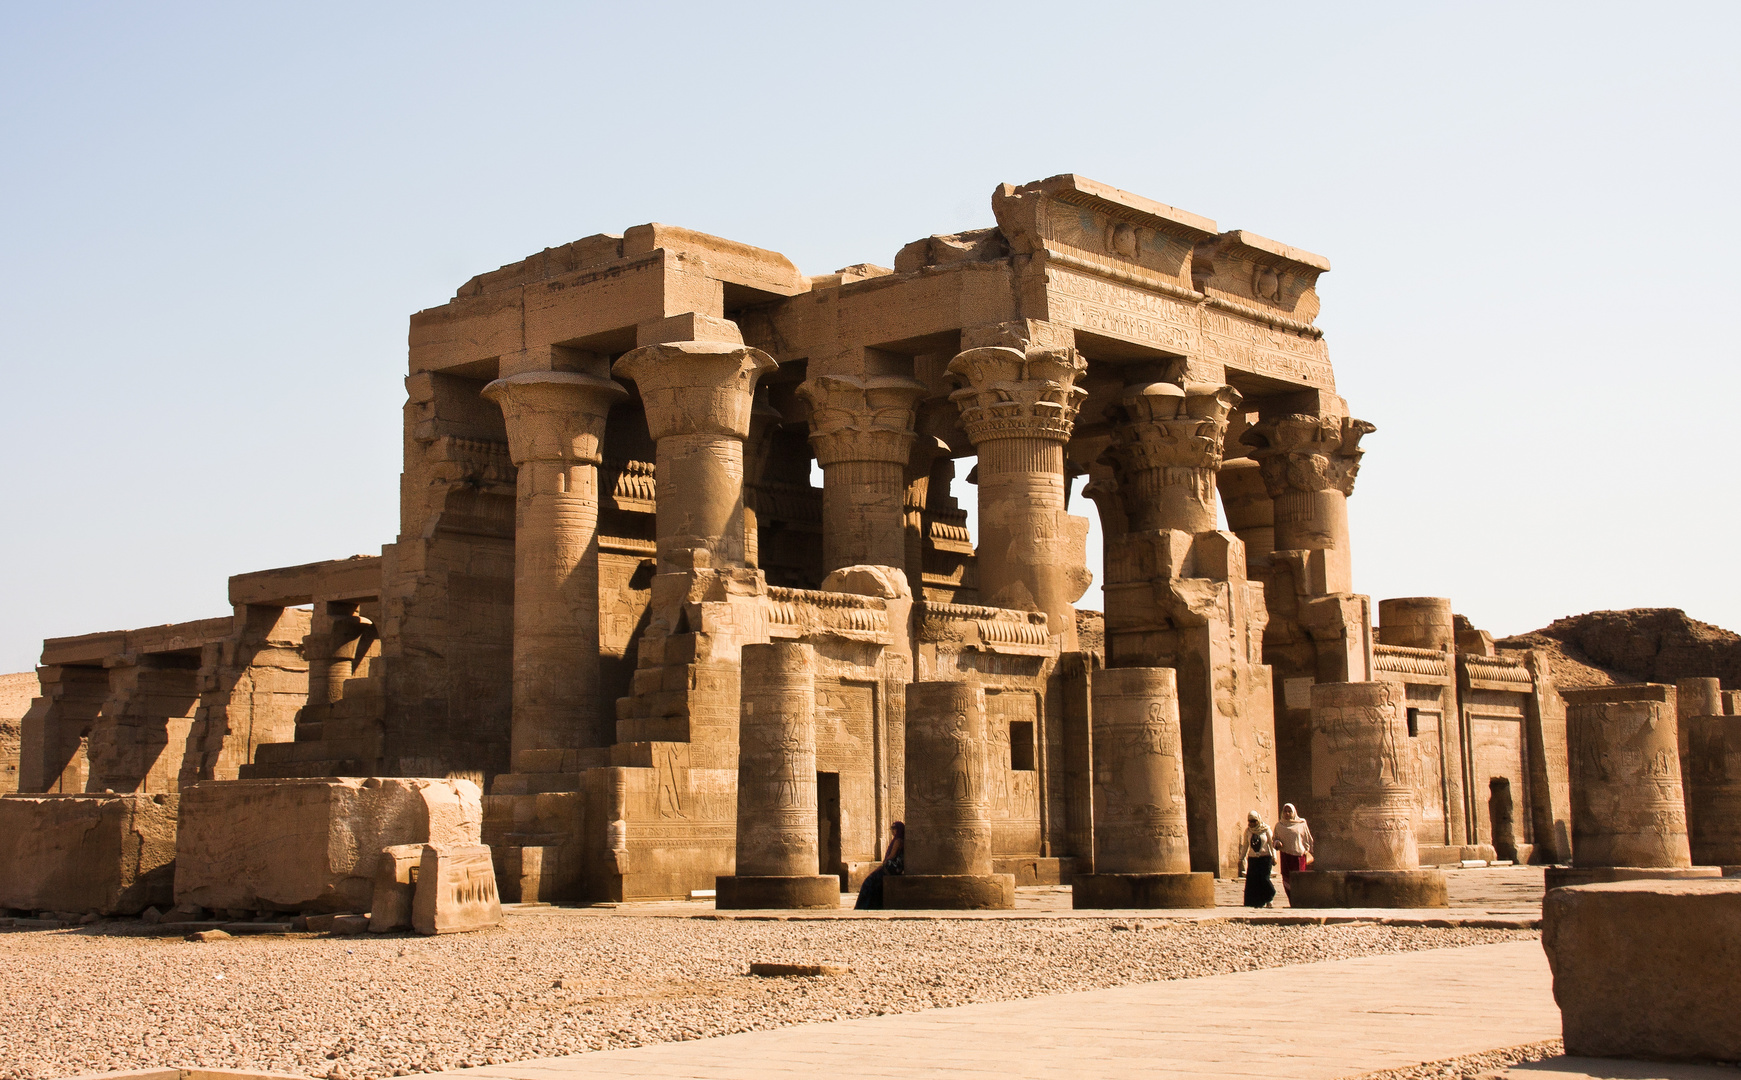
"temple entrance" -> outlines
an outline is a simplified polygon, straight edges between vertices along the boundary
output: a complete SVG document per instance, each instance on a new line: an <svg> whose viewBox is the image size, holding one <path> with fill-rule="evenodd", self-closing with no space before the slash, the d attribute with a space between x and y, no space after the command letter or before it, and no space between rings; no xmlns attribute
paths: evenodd
<svg viewBox="0 0 1741 1080"><path fill-rule="evenodd" d="M842 873L841 813L840 774L832 772L818 772L817 777L817 802L819 874L836 875Z"/></svg>
<svg viewBox="0 0 1741 1080"><path fill-rule="evenodd" d="M1489 810L1492 841L1498 859L1515 861L1517 857L1517 840L1515 832L1514 804L1510 780L1503 777L1495 777L1490 780Z"/></svg>

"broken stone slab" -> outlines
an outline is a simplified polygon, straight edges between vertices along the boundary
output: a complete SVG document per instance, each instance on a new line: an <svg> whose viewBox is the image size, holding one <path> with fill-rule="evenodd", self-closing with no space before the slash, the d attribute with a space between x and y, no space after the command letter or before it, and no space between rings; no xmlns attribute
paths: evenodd
<svg viewBox="0 0 1741 1080"><path fill-rule="evenodd" d="M206 781L182 791L180 839L175 881L177 902L213 908L325 913L369 911L382 850L391 846L432 842L476 844L481 826L481 795L476 785L466 779L368 778Z"/></svg>
<svg viewBox="0 0 1741 1080"><path fill-rule="evenodd" d="M414 892L425 845L421 844L392 845L383 849L376 871L369 927L370 932L383 933L411 928Z"/></svg>
<svg viewBox="0 0 1741 1080"><path fill-rule="evenodd" d="M1728 991L1741 958L1741 881L1721 879L1644 879L1560 888L1549 892L1544 901L1542 940L1553 974L1554 995L1561 1011L1566 1054L1573 1056L1728 1061L1741 1060L1741 1014Z"/></svg>
<svg viewBox="0 0 1741 1080"><path fill-rule="evenodd" d="M211 942L229 940L232 936L223 929L208 929L187 934L185 939L191 942Z"/></svg>
<svg viewBox="0 0 1741 1080"><path fill-rule="evenodd" d="M759 962L750 964L750 975L761 977L816 977L845 975L851 970L848 966L829 964L808 964L764 963Z"/></svg>
<svg viewBox="0 0 1741 1080"><path fill-rule="evenodd" d="M429 935L472 931L501 924L503 918L490 849L487 845L430 843L424 846L413 903L412 926L419 933Z"/></svg>
<svg viewBox="0 0 1741 1080"><path fill-rule="evenodd" d="M170 905L177 845L177 796L170 794L55 794L0 796L0 907L134 916L151 905Z"/></svg>

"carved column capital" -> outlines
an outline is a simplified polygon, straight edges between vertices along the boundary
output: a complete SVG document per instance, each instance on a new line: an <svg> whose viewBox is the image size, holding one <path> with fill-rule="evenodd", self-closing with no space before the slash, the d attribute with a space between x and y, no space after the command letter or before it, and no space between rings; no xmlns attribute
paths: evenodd
<svg viewBox="0 0 1741 1080"><path fill-rule="evenodd" d="M987 346L958 353L945 370L963 384L949 396L960 408L964 426L973 443L1010 438L1038 438L1062 444L1070 439L1076 414L1087 392L1075 383L1087 371L1087 364L1072 347L1029 347L1024 350L1003 346Z"/></svg>
<svg viewBox="0 0 1741 1080"><path fill-rule="evenodd" d="M1114 468L1119 496L1133 529L1179 529L1194 533L1215 529L1215 479L1221 464L1229 415L1242 399L1234 387L1216 384L1162 382L1128 387L1115 409L1114 441L1100 460Z"/></svg>
<svg viewBox="0 0 1741 1080"><path fill-rule="evenodd" d="M824 467L847 461L876 461L907 465L914 437L914 407L926 388L915 380L889 376L859 377L820 375L801 383L796 392L812 405L810 438L819 464Z"/></svg>
<svg viewBox="0 0 1741 1080"><path fill-rule="evenodd" d="M1242 441L1253 447L1252 456L1258 463L1266 489L1273 499L1290 492L1312 493L1334 489L1345 496L1352 494L1364 451L1359 445L1361 438L1377 429L1373 424L1349 417L1289 414L1261 421L1242 437Z"/></svg>
<svg viewBox="0 0 1741 1080"><path fill-rule="evenodd" d="M610 380L573 372L528 372L493 381L484 387L482 396L498 405L503 414L508 435L510 458L517 467L534 460L576 462L597 465L601 460L599 448L610 407L628 396L624 388Z"/></svg>
<svg viewBox="0 0 1741 1080"><path fill-rule="evenodd" d="M633 381L640 392L651 436L656 440L673 435L723 435L742 440L749 434L754 389L761 376L776 369L778 363L764 351L734 343L690 341L643 346L624 355L613 364L612 374Z"/></svg>

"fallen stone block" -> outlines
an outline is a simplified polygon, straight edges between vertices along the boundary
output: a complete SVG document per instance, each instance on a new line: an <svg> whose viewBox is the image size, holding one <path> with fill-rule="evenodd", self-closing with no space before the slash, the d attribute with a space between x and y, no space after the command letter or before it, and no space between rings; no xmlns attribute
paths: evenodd
<svg viewBox="0 0 1741 1080"><path fill-rule="evenodd" d="M365 915L353 915L338 915L334 920L331 932L337 935L349 936L365 933L369 926L369 918Z"/></svg>
<svg viewBox="0 0 1741 1080"><path fill-rule="evenodd" d="M413 905L413 928L421 934L440 934L470 931L498 925L503 921L490 847L479 844L453 844L431 843L424 847Z"/></svg>
<svg viewBox="0 0 1741 1080"><path fill-rule="evenodd" d="M845 965L819 964L751 963L750 975L761 977L812 977L835 976L846 974L850 969Z"/></svg>
<svg viewBox="0 0 1741 1080"><path fill-rule="evenodd" d="M186 940L193 942L211 942L231 939L231 935L222 929L209 929L186 934Z"/></svg>
<svg viewBox="0 0 1741 1080"><path fill-rule="evenodd" d="M1566 1054L1576 1056L1728 1061L1741 1060L1741 1014L1728 990L1741 963L1741 881L1721 879L1635 880L1555 889L1544 899L1543 942L1553 973L1555 998L1561 1009Z"/></svg>
<svg viewBox="0 0 1741 1080"><path fill-rule="evenodd" d="M480 790L471 781L416 778L326 778L201 782L182 791L179 853L175 878L176 901L218 908L295 912L353 912L369 910L382 851L389 846L427 843L476 844L481 822Z"/></svg>
<svg viewBox="0 0 1741 1080"><path fill-rule="evenodd" d="M63 910L81 914L135 915L153 904L167 906L171 899L177 843L177 796L169 794L142 795L70 794L62 795L7 795L0 798L0 907Z"/></svg>

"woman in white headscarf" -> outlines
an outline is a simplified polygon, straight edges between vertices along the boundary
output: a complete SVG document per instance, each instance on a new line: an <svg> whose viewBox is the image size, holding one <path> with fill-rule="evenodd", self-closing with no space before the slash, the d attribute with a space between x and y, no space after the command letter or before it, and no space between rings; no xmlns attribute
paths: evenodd
<svg viewBox="0 0 1741 1080"><path fill-rule="evenodd" d="M1280 820L1274 831L1275 845L1280 853L1280 864L1283 886L1291 899L1291 878L1293 874L1308 868L1312 862L1313 837L1306 820L1298 814L1294 804L1283 804Z"/></svg>
<svg viewBox="0 0 1741 1080"><path fill-rule="evenodd" d="M1244 904L1249 907L1262 908L1270 906L1276 892L1271 876L1274 848L1272 831L1256 809L1249 812L1244 838L1242 859L1245 864Z"/></svg>

